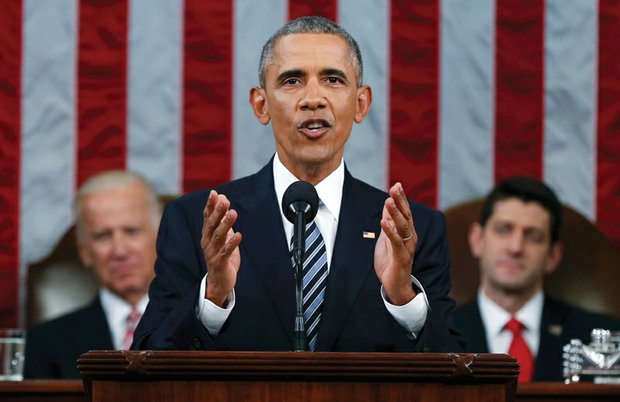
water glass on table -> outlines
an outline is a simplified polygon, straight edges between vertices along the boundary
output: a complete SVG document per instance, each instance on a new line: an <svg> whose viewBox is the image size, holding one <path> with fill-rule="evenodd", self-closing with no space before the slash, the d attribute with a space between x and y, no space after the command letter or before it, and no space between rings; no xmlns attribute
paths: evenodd
<svg viewBox="0 0 620 402"><path fill-rule="evenodd" d="M0 329L0 381L19 381L23 380L23 372L25 352L25 331L21 329L12 328Z"/></svg>

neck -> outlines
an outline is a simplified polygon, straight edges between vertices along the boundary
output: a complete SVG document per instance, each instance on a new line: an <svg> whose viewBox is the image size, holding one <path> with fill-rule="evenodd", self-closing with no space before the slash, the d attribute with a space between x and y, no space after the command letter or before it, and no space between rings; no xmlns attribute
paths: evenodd
<svg viewBox="0 0 620 402"><path fill-rule="evenodd" d="M144 294L136 293L129 293L131 294L119 295L125 302L129 304L133 307L136 307L137 305L141 300L144 296Z"/></svg>
<svg viewBox="0 0 620 402"><path fill-rule="evenodd" d="M304 163L299 161L293 162L288 161L281 158L280 161L297 179L308 182L315 186L325 179L339 167L343 157L339 157L323 163Z"/></svg>
<svg viewBox="0 0 620 402"><path fill-rule="evenodd" d="M516 314L536 293L540 289L530 289L526 291L512 291L483 285L482 290L486 296L503 309L512 315Z"/></svg>
<svg viewBox="0 0 620 402"><path fill-rule="evenodd" d="M334 171L325 172L318 168L316 169L306 169L299 171L292 172L299 179L310 183L314 186L318 185L322 181Z"/></svg>

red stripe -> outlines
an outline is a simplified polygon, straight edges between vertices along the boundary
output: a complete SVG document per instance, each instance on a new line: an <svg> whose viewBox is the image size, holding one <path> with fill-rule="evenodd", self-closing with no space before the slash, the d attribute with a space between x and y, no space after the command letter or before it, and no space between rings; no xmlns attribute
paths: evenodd
<svg viewBox="0 0 620 402"><path fill-rule="evenodd" d="M433 207L437 205L438 122L439 38L439 2L428 0L400 0L391 2L391 55L390 100L389 179L390 183L401 181L408 197Z"/></svg>
<svg viewBox="0 0 620 402"><path fill-rule="evenodd" d="M19 232L20 198L20 151L21 82L22 26L22 1L10 1L3 4L0 16L0 176L0 327L16 327L18 322Z"/></svg>
<svg viewBox="0 0 620 402"><path fill-rule="evenodd" d="M597 181L597 221L600 227L612 240L620 250L620 101L620 89L618 82L620 75L620 40L620 1L616 0L599 1L599 27L598 98L597 155L598 160Z"/></svg>
<svg viewBox="0 0 620 402"><path fill-rule="evenodd" d="M544 0L505 0L497 3L496 40L496 64L495 179L499 181L515 175L529 175L538 178L542 178L542 157L544 105L543 98L544 60Z"/></svg>
<svg viewBox="0 0 620 402"><path fill-rule="evenodd" d="M185 0L184 49L184 96L183 137L184 168L183 191L191 191L201 188L214 186L230 180L231 176L232 156L232 55L233 1L224 1Z"/></svg>
<svg viewBox="0 0 620 402"><path fill-rule="evenodd" d="M127 0L105 1L85 0L79 2L78 84L77 96L78 102L77 181L78 185L90 176L103 170L117 168L124 168L126 164L126 133L127 29L128 7Z"/></svg>
<svg viewBox="0 0 620 402"><path fill-rule="evenodd" d="M289 19L292 20L304 16L316 15L324 17L333 21L337 21L337 0L289 0Z"/></svg>

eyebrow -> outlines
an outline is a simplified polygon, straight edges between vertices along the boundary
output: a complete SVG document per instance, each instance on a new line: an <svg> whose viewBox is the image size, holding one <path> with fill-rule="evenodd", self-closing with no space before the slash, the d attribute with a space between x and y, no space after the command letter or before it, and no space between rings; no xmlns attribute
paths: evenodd
<svg viewBox="0 0 620 402"><path fill-rule="evenodd" d="M320 75L325 76L336 76L348 82L348 78L345 72L339 69L335 68L329 68L321 70Z"/></svg>
<svg viewBox="0 0 620 402"><path fill-rule="evenodd" d="M277 82L281 82L291 78L303 77L307 74L304 70L300 69L292 69L290 70L286 70L281 73L277 76ZM348 82L348 78L345 72L339 69L335 68L326 68L320 71L320 76L336 76Z"/></svg>
<svg viewBox="0 0 620 402"><path fill-rule="evenodd" d="M304 76L307 74L302 70L300 69L292 69L290 70L286 70L281 73L277 76L277 82L281 82L286 80L290 78L294 78Z"/></svg>

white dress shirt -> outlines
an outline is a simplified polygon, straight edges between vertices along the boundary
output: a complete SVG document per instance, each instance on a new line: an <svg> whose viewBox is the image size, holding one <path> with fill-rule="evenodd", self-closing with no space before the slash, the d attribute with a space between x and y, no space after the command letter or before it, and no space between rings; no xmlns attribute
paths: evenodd
<svg viewBox="0 0 620 402"><path fill-rule="evenodd" d="M511 314L498 305L484 294L483 290L479 288L477 298L482 320L485 328L488 348L490 353L508 353L509 348L513 337L511 332L504 327L511 317ZM515 318L523 324L522 336L529 347L534 359L536 357L540 341L540 328L544 298L542 290L537 293L515 314Z"/></svg>
<svg viewBox="0 0 620 402"><path fill-rule="evenodd" d="M320 199L318 212L315 221L323 237L326 249L329 270L331 263L341 205L344 180L344 164L342 160L339 167L321 182L315 186ZM428 312L429 306L423 288L417 279L412 277L413 283L422 291L408 304L401 306L396 306L388 303L382 286L381 294L387 309L396 320L403 327L415 338L422 328ZM196 314L211 335L216 337L234 307L235 302L234 289L229 296L226 308L222 308L204 298L206 285L206 276L202 278ZM289 185L298 180L281 162L276 152L273 165L274 184L279 206L282 201L283 195ZM281 216L288 245L290 243L294 227L285 217L281 210Z"/></svg>
<svg viewBox="0 0 620 402"><path fill-rule="evenodd" d="M132 310L132 305L127 302L112 292L105 288L100 288L99 293L100 300L112 337L113 345L115 349L120 350L124 348L123 344L127 329L126 326L127 318ZM148 303L148 295L145 295L135 307L140 314L143 314Z"/></svg>

